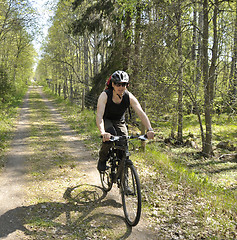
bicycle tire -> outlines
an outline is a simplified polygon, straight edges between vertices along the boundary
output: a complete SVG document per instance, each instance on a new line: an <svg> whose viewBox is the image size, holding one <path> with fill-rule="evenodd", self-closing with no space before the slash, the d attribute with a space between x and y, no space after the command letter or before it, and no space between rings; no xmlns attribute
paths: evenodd
<svg viewBox="0 0 237 240"><path fill-rule="evenodd" d="M111 168L108 169L103 172L100 172L100 176L102 187L105 192L109 192L111 189L113 184L111 176Z"/></svg>
<svg viewBox="0 0 237 240"><path fill-rule="evenodd" d="M129 164L125 165L124 173L122 177L121 186L122 202L125 218L127 222L130 226L136 226L138 223L140 219L141 213L141 190L139 178L137 172L135 168L132 164Z"/></svg>

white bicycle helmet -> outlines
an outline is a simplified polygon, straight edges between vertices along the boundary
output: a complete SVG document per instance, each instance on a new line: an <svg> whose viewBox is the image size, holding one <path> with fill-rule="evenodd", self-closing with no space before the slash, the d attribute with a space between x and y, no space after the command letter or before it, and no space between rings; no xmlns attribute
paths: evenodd
<svg viewBox="0 0 237 240"><path fill-rule="evenodd" d="M111 77L111 81L115 83L127 83L129 82L129 78L128 74L124 71L117 70L119 71L114 72Z"/></svg>

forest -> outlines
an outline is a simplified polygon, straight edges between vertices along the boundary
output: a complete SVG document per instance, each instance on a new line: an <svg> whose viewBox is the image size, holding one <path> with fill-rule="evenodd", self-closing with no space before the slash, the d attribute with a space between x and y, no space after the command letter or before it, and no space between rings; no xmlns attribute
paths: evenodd
<svg viewBox="0 0 237 240"><path fill-rule="evenodd" d="M213 146L212 142L213 134L212 119L213 115L226 113L230 118L236 116L236 98L237 76L236 68L237 54L237 2L214 0L192 1L120 0L84 1L80 0L61 0L51 6L55 14L51 19L51 25L47 37L42 43L42 53L38 58L36 72L33 68L36 60L36 53L32 42L39 32L37 25L37 13L29 1L3 0L0 4L0 59L1 85L0 83L1 102L3 103L18 90L24 88L34 76L36 81L48 85L54 93L80 105L84 94L86 107L94 109L99 93L104 89L106 81L115 70L120 69L128 72L130 79L130 89L140 101L146 101L146 109L154 127L159 127L159 122L170 121L170 136L176 139L178 144L183 142L183 119L185 115L195 114L199 123L202 146L202 153L207 156L211 156Z"/></svg>
<svg viewBox="0 0 237 240"><path fill-rule="evenodd" d="M6 1L4 0L0 2L0 73L0 95L1 103L7 102L17 91L25 87L30 78L33 76L33 67L35 60L36 52L32 42L37 32L36 12L32 7L27 1Z"/></svg>

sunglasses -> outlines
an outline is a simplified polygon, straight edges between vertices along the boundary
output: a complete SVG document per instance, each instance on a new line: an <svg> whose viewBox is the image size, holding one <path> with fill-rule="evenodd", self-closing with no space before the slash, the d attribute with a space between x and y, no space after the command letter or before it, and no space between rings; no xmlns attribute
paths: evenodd
<svg viewBox="0 0 237 240"><path fill-rule="evenodd" d="M122 86L123 87L127 86L127 83L116 83L114 84L118 87Z"/></svg>

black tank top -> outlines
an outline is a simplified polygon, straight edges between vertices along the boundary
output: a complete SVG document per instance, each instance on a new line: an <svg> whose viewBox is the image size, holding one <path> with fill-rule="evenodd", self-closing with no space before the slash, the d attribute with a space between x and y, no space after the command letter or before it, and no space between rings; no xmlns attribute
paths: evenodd
<svg viewBox="0 0 237 240"><path fill-rule="evenodd" d="M129 106L130 104L129 94L127 90L125 90L121 103L118 104L114 103L112 99L113 95L113 89L106 89L105 91L107 95L107 101L103 118L105 119L114 120L124 120L125 118L125 112Z"/></svg>

